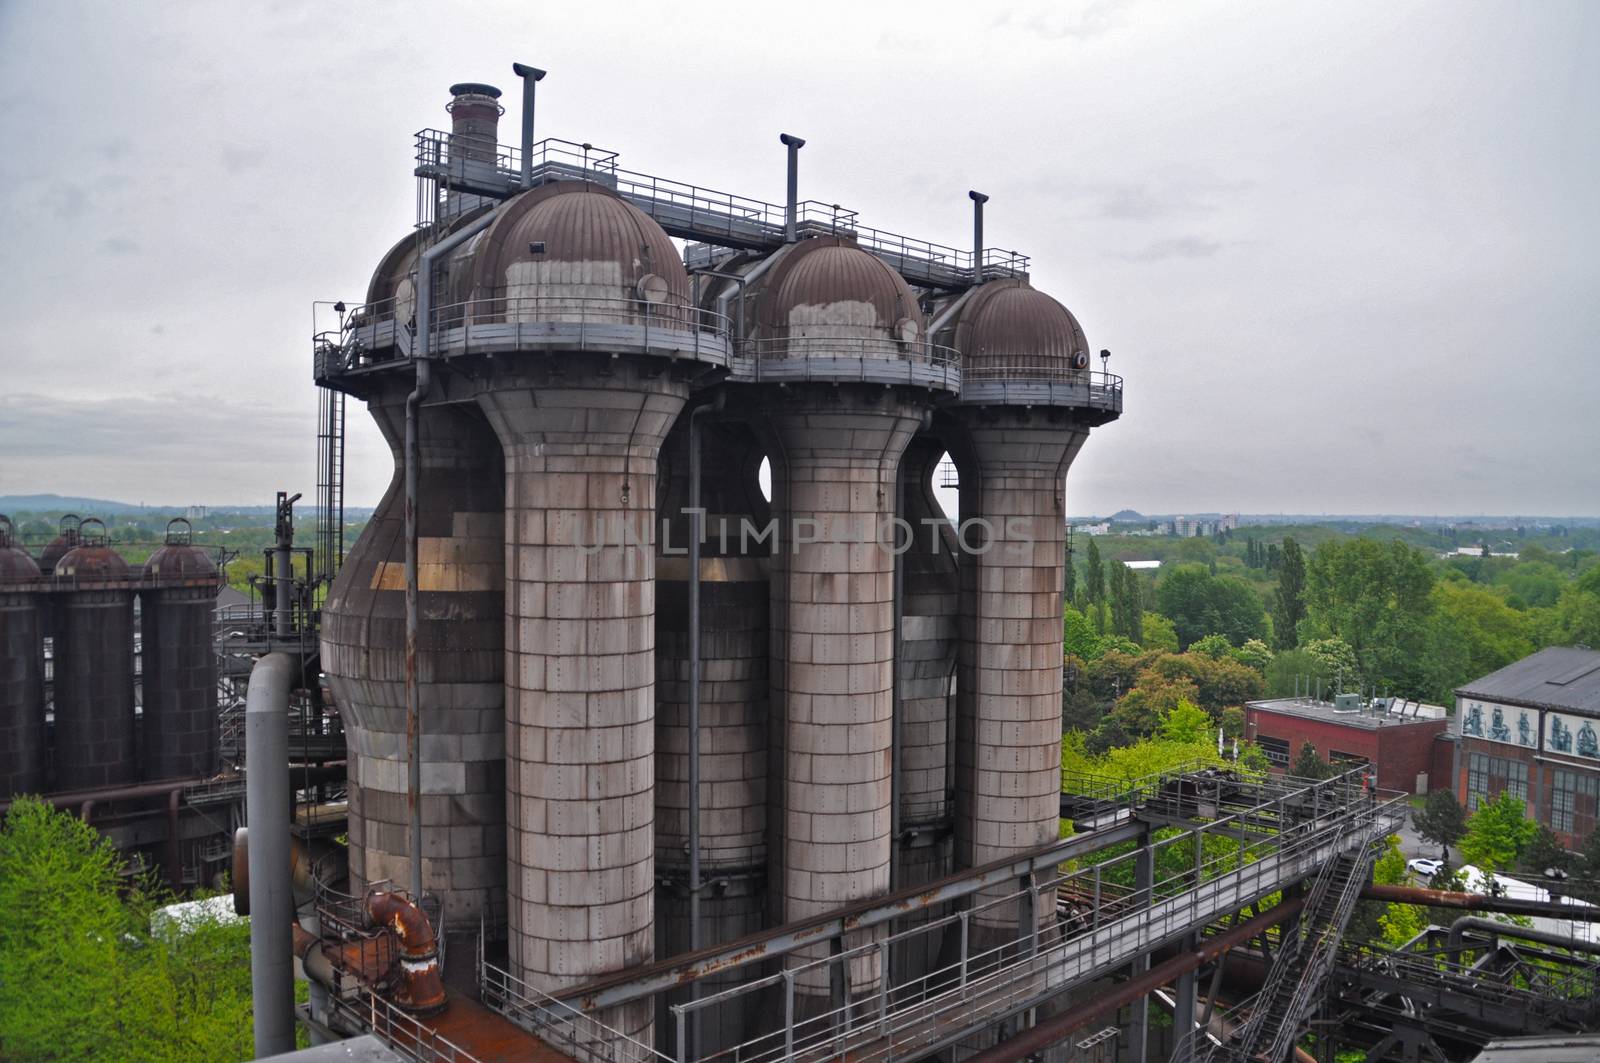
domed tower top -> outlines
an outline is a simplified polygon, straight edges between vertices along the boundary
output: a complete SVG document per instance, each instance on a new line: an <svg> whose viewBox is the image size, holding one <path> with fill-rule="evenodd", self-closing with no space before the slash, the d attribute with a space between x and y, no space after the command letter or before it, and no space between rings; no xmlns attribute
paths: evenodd
<svg viewBox="0 0 1600 1063"><path fill-rule="evenodd" d="M151 554L142 571L146 579L167 581L214 580L219 578L218 570L204 549L193 545L191 524L186 518L176 518L168 523L164 545Z"/></svg>
<svg viewBox="0 0 1600 1063"><path fill-rule="evenodd" d="M953 325L941 330L941 336L961 351L962 367L961 401L968 403L1082 408L1093 411L1095 420L1111 420L1121 412L1121 380L1091 371L1091 350L1079 321L1063 304L1020 279L1001 279L985 283L970 294Z"/></svg>
<svg viewBox="0 0 1600 1063"><path fill-rule="evenodd" d="M0 585L19 582L26 582L38 579L40 575L40 569L26 551L16 544L13 524L8 516L0 514Z"/></svg>
<svg viewBox="0 0 1600 1063"><path fill-rule="evenodd" d="M76 514L69 513L62 516L57 537L45 546L41 553L38 564L42 574L49 575L61 558L78 544L79 528L83 520Z"/></svg>
<svg viewBox="0 0 1600 1063"><path fill-rule="evenodd" d="M959 382L958 360L953 351L928 343L925 319L915 293L897 271L847 238L828 236L804 239L777 252L771 266L746 295L746 320L754 320L740 346L746 363L734 377L747 373L760 383L803 380L910 385L954 391Z"/></svg>
<svg viewBox="0 0 1600 1063"><path fill-rule="evenodd" d="M587 182L556 182L520 195L505 208L483 235L467 245L473 299L506 298L508 312L527 320L538 319L532 312L538 303L571 310L584 300L594 303L614 301L621 306L648 304L664 309L682 309L689 300L689 280L678 251L658 223L609 189Z"/></svg>
<svg viewBox="0 0 1600 1063"><path fill-rule="evenodd" d="M53 574L56 578L95 581L109 581L126 579L130 571L126 561L109 546L104 523L97 519L91 518L83 521L79 528L79 543L55 564Z"/></svg>
<svg viewBox="0 0 1600 1063"><path fill-rule="evenodd" d="M868 337L910 342L920 339L925 322L917 301L906 281L885 262L858 247L853 241L836 237L818 237L795 244L774 267L759 291L759 326L765 336L791 338L857 338Z"/></svg>

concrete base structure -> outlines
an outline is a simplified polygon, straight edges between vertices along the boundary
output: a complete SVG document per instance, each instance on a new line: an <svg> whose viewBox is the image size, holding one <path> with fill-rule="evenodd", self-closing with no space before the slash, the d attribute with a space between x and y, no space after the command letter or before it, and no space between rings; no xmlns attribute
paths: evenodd
<svg viewBox="0 0 1600 1063"><path fill-rule="evenodd" d="M772 586L774 820L782 841L774 844L774 922L794 921L887 891L890 883L894 555L878 538L892 542L898 459L923 418L923 406L889 391L839 388L808 394L786 406L775 403L768 416L773 476L773 510L781 540L774 549ZM851 965L849 993L871 992L881 973L874 953ZM807 999L825 1003L829 988L822 972L811 972L798 981ZM825 955L825 946L793 957L803 963Z"/></svg>
<svg viewBox="0 0 1600 1063"><path fill-rule="evenodd" d="M446 932L463 931L476 938L480 915L497 916L504 906L505 790L503 688L503 478L498 445L475 406L422 406L418 423L418 580L420 609L417 654L422 756L423 888L441 898ZM405 669L405 532L403 475L404 392L396 387L369 407L396 456L397 474L334 583L322 615L322 660L330 688L345 722L349 761L350 871L356 892L377 881L407 882L410 866Z"/></svg>
<svg viewBox="0 0 1600 1063"><path fill-rule="evenodd" d="M480 401L502 444L506 466L506 740L509 946L512 974L546 991L570 987L595 976L650 961L654 956L655 564L656 481L658 450L687 396L687 386L647 361L572 354L556 359L529 358L526 370L502 372ZM654 1009L645 1001L602 1013L601 1022L648 1043Z"/></svg>

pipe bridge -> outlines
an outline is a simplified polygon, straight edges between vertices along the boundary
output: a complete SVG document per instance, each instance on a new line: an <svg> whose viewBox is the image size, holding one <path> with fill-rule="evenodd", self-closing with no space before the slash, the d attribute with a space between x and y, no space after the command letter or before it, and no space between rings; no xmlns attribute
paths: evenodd
<svg viewBox="0 0 1600 1063"><path fill-rule="evenodd" d="M1130 784L1107 780L1068 780L1084 793L1071 803L1081 812L1072 835L1021 857L971 869L932 883L599 980L555 998L535 991L489 963L480 971L488 1005L581 1059L692 1063L711 1057L695 1050L688 1035L695 1017L765 1016L767 1025L724 1054L748 1063L782 1059L910 1060L1029 1014L1066 991L1107 975L1311 877L1336 858L1370 847L1404 821L1404 797L1370 791L1358 770L1323 782L1280 777L1253 780L1216 770L1159 775ZM744 972L740 985L669 1006L672 1027L659 1033L671 1054L595 1027L595 1013L735 968ZM936 957L924 973L905 973L890 960L901 953ZM858 930L883 924L888 930L860 945ZM800 957L798 950L827 942L823 958ZM902 973L862 983L861 970ZM581 1027L593 1038L572 1036Z"/></svg>

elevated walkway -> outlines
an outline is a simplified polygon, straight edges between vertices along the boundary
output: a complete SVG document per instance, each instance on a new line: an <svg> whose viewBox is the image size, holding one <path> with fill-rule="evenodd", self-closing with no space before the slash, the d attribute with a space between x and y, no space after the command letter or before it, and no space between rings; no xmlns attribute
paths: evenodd
<svg viewBox="0 0 1600 1063"><path fill-rule="evenodd" d="M690 1033L695 1015L726 1009L740 1016L771 1016L769 1029L720 1054L747 1063L793 1059L909 1060L938 1051L1118 968L1348 860L1344 882L1359 879L1366 846L1400 826L1405 801L1376 799L1354 773L1319 783L1283 778L1248 781L1217 773L1188 773L1108 786L1076 810L1079 834L1009 861L967 871L933 884L590 984L554 1000L520 994L504 972L485 965L484 981L506 987L491 1006L541 1036L556 1036L551 1024L658 993L715 972L745 968L747 977L735 987L670 1007L673 1029L657 1030L660 1044L677 1046L671 1055L630 1044L626 1056L683 1063L712 1058L693 1051ZM934 971L895 984L881 978L864 991L850 992L852 970L891 970L890 953L906 946L941 958ZM568 1048L580 1061L613 1058L621 1036L601 1033L589 1048ZM937 907L935 917L896 932L896 917ZM978 892L1010 881L1012 892L974 907ZM802 961L793 953L825 941L832 943L827 957ZM855 931L885 923L887 934L862 946ZM802 986L833 985L831 997L818 999ZM1098 862L1089 858L1113 846L1123 848ZM994 927L1013 927L996 945ZM1057 909L1062 894L1077 902Z"/></svg>

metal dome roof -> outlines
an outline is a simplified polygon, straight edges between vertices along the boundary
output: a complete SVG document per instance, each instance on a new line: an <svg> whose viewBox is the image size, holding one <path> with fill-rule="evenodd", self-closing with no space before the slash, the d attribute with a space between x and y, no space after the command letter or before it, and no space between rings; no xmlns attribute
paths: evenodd
<svg viewBox="0 0 1600 1063"><path fill-rule="evenodd" d="M86 543L73 548L56 563L53 574L58 577L85 580L114 580L127 578L130 570L127 562L108 545Z"/></svg>
<svg viewBox="0 0 1600 1063"><path fill-rule="evenodd" d="M914 323L919 336L925 324L918 302L904 279L891 267L845 238L818 237L795 244L765 282L761 296L760 321L770 329L784 330L792 325L815 324L870 326L892 329L904 319Z"/></svg>
<svg viewBox="0 0 1600 1063"><path fill-rule="evenodd" d="M36 580L40 575L40 569L29 554L14 543L14 529L9 517L0 514L0 584Z"/></svg>
<svg viewBox="0 0 1600 1063"><path fill-rule="evenodd" d="M1086 359L1090 350L1082 328L1070 311L1054 298L1017 279L989 281L974 292L960 314L952 342L962 353L964 365L973 368L1004 365L1071 368L1075 353Z"/></svg>
<svg viewBox="0 0 1600 1063"><path fill-rule="evenodd" d="M614 288L616 296L636 297L640 281L651 274L665 280L665 300L681 305L688 301L690 286L679 252L657 222L610 190L589 182L556 182L524 193L508 204L487 231L471 245L471 282L476 295L487 295L509 283Z"/></svg>
<svg viewBox="0 0 1600 1063"><path fill-rule="evenodd" d="M152 553L143 568L143 575L150 579L184 580L218 578L218 571L205 550L192 544L192 531L187 520L179 518L169 522L165 544Z"/></svg>

